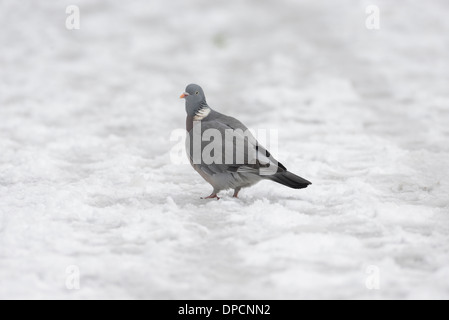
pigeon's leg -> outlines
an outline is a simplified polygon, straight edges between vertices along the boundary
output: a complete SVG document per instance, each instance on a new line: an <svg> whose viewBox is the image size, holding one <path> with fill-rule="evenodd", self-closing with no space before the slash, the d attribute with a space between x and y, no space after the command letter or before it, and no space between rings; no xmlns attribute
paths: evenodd
<svg viewBox="0 0 449 320"><path fill-rule="evenodd" d="M238 198L238 193L240 192L241 188L242 187L239 187L235 189L234 192L233 198L234 196L234 198Z"/></svg>
<svg viewBox="0 0 449 320"><path fill-rule="evenodd" d="M220 199L217 194L217 193L214 192L209 196L201 199L214 199L216 198L217 200L221 200Z"/></svg>

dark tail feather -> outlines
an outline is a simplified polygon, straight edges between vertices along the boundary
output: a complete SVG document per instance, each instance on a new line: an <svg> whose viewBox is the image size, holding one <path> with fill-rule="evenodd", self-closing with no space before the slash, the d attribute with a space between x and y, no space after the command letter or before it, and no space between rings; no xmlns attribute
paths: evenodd
<svg viewBox="0 0 449 320"><path fill-rule="evenodd" d="M300 189L307 188L308 186L312 184L312 183L290 172L286 171L282 172L280 172L275 174L275 175L268 177L268 179L286 186L291 187L289 188Z"/></svg>

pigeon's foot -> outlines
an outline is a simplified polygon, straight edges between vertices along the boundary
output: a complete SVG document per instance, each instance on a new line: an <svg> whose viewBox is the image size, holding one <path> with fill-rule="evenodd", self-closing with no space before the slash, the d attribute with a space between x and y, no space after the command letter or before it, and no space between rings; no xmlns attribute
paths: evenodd
<svg viewBox="0 0 449 320"><path fill-rule="evenodd" d="M233 198L239 198L238 195L241 189L242 188L239 188L235 189L234 193Z"/></svg>
<svg viewBox="0 0 449 320"><path fill-rule="evenodd" d="M203 199L215 199L219 200L221 199L217 196L218 195L214 193L209 196L204 198L200 198Z"/></svg>

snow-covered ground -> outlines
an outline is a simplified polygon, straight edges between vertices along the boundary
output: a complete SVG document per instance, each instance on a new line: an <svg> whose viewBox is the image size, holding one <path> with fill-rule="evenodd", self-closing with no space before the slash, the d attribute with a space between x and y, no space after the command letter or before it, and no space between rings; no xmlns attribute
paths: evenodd
<svg viewBox="0 0 449 320"><path fill-rule="evenodd" d="M296 299L301 298L449 298L449 21L447 0L370 0L184 1L0 0L0 298L153 298L236 298ZM242 192L240 200L232 199L230 191L219 201L199 200L212 190L190 166L170 162L171 132L185 124L184 102L177 97L191 81L204 86L211 107L237 117L252 128L279 129L279 158L288 168L315 183L308 189L297 191L267 181ZM76 4L81 9L81 30L66 30L66 6ZM373 4L380 7L381 30L367 30L365 6ZM65 284L73 282L79 269L80 290L69 290Z"/></svg>

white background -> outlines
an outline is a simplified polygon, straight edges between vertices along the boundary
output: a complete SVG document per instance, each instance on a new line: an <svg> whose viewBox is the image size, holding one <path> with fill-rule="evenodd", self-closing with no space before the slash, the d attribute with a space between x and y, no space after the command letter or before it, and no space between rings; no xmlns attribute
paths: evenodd
<svg viewBox="0 0 449 320"><path fill-rule="evenodd" d="M448 2L444 0L366 1L352 0L203 1L97 1L1 0L0 13L0 298L150 298L229 299L250 298L287 299L310 298L449 298L449 35ZM242 192L240 200L231 199L231 190L219 201L199 200L212 190L190 166L170 163L170 133L185 124L184 102L178 98L191 81L202 85L212 108L240 119L251 128L279 129L279 158L287 168L315 183L308 189L297 191L266 181ZM366 5L377 4L381 11L381 30L365 29ZM77 4L81 11L81 30L66 30L66 5ZM68 290L66 267L74 265L80 269L80 290ZM380 290L367 290L368 266L379 268Z"/></svg>

